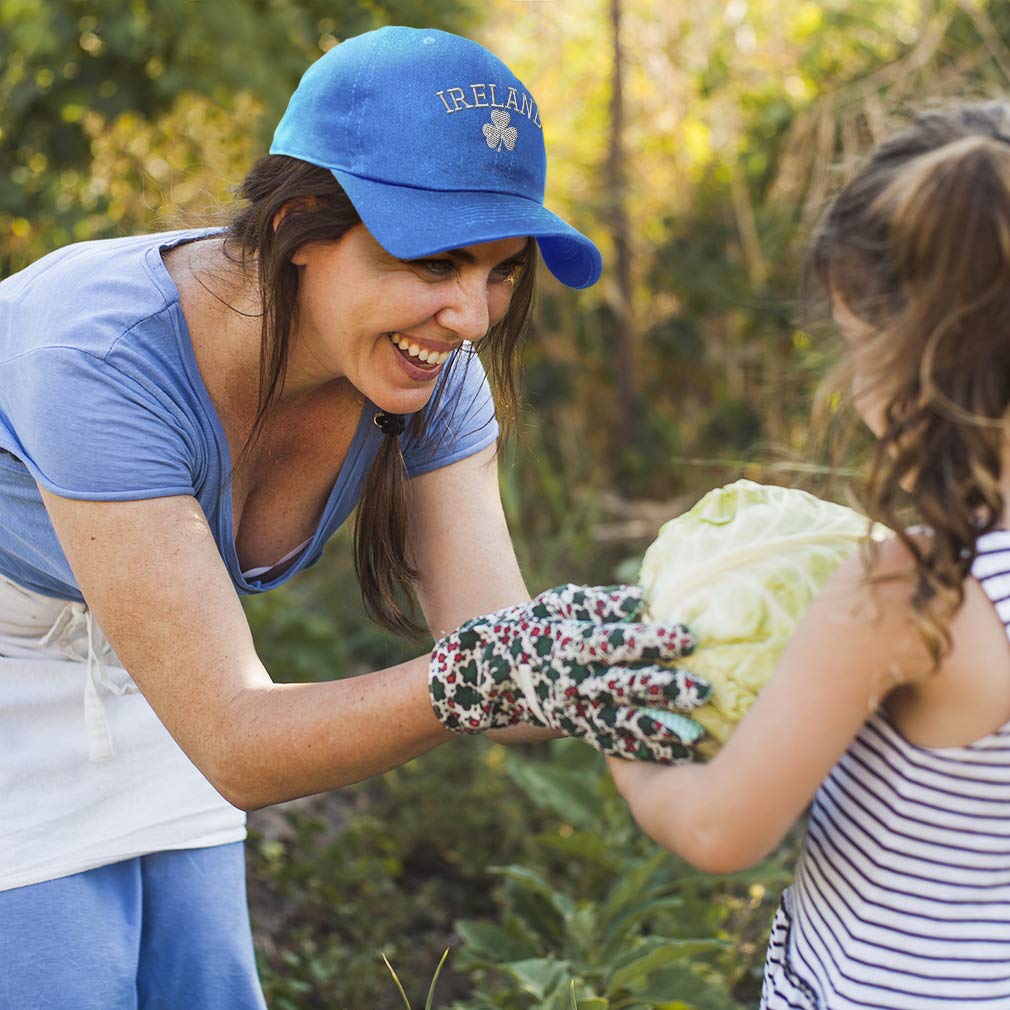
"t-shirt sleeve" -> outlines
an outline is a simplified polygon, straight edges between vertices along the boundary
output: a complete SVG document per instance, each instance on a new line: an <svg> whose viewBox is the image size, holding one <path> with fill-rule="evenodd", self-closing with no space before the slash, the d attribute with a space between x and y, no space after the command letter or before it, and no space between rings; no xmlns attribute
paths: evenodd
<svg viewBox="0 0 1010 1010"><path fill-rule="evenodd" d="M192 427L171 397L151 384L125 372L105 358L74 347L45 346L0 363L0 445L19 458L39 484L62 497L91 500L128 500L194 493L194 440Z"/></svg>
<svg viewBox="0 0 1010 1010"><path fill-rule="evenodd" d="M451 464L476 453L496 442L499 432L492 395L485 372L478 356L468 345L464 345L447 363L447 368L440 377L427 410L427 422L421 437L410 437L404 446L404 455L408 476L413 477Z"/></svg>

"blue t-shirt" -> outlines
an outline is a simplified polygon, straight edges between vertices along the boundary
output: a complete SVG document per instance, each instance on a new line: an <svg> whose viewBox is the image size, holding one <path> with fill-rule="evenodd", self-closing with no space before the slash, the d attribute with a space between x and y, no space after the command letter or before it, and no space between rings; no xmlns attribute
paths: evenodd
<svg viewBox="0 0 1010 1010"><path fill-rule="evenodd" d="M83 599L42 502L37 484L65 497L90 500L128 500L190 494L199 501L237 591L247 595L272 589L318 561L327 541L354 509L383 436L372 420L377 408L366 401L356 432L312 540L289 569L274 579L244 578L235 548L230 484L218 491L232 464L226 436L198 369L177 289L163 263L160 250L221 231L207 228L73 244L50 254L0 283L0 450L0 539L0 574L45 595L79 601ZM401 438L409 477L453 463L495 442L498 430L486 377L477 356L464 346L446 364L437 382L439 399L422 439Z"/></svg>

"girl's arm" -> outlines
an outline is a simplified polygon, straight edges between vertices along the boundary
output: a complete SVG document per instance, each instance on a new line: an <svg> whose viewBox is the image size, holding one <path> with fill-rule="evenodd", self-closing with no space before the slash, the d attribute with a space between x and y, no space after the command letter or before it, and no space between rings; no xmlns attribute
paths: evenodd
<svg viewBox="0 0 1010 1010"><path fill-rule="evenodd" d="M413 558L419 572L418 598L434 639L440 639L468 619L530 600L512 545L500 497L496 449L492 446L456 463L411 479L409 536ZM504 744L548 740L558 735L548 730L522 725L488 733L488 737Z"/></svg>
<svg viewBox="0 0 1010 1010"><path fill-rule="evenodd" d="M869 589L860 557L849 558L833 575L803 617L772 678L715 758L708 763L670 767L608 758L613 777L641 828L658 842L707 872L733 872L759 861L776 846L809 803L820 784L888 690L926 670L928 658L912 623L908 581L904 577ZM896 538L882 545L874 570L884 573L908 572L909 555Z"/></svg>

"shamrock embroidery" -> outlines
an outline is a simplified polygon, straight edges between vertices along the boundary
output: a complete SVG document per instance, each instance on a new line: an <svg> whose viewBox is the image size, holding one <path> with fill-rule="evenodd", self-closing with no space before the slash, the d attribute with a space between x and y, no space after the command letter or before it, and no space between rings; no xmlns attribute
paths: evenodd
<svg viewBox="0 0 1010 1010"><path fill-rule="evenodd" d="M511 115L507 112L496 108L491 114L492 123L485 123L482 128L488 147L493 149L500 150L502 143L510 151L514 150L518 137L517 128L509 126Z"/></svg>

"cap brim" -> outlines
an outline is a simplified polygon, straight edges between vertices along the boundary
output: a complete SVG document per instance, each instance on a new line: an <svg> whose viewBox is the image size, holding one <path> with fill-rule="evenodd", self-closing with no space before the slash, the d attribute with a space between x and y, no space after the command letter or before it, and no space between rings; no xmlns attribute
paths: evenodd
<svg viewBox="0 0 1010 1010"><path fill-rule="evenodd" d="M402 186L362 178L339 169L330 169L352 202L366 227L385 250L398 258L411 259L465 246L516 236L536 237L545 264L555 277L565 285L582 289L596 284L602 269L602 259L599 250L589 239L535 201L509 194L466 191L449 192Z"/></svg>

